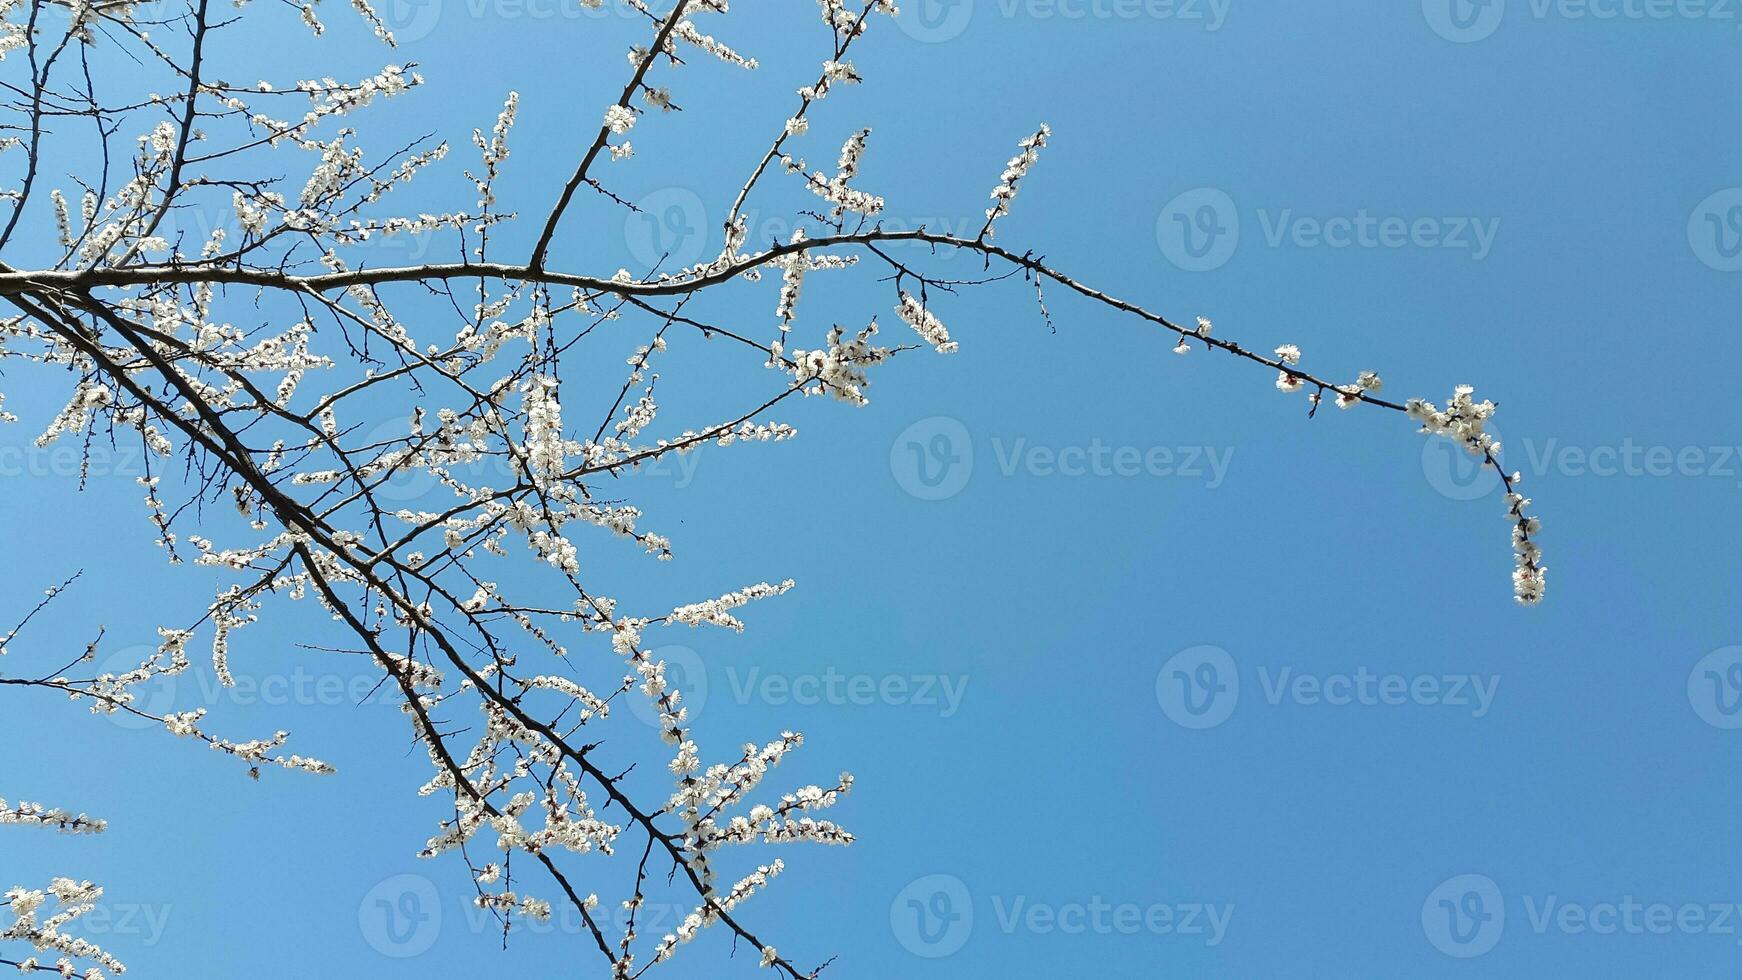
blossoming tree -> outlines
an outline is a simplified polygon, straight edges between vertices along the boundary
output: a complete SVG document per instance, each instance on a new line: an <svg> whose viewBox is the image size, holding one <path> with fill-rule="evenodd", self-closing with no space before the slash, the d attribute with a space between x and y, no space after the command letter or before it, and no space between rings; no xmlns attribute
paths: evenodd
<svg viewBox="0 0 1742 980"><path fill-rule="evenodd" d="M626 0L644 26L621 88L588 115L571 170L540 215L497 209L519 99L510 91L490 131L473 131L475 202L450 213L398 213L394 193L450 155L448 142L423 142L381 154L359 146L359 126L422 84L412 69L391 64L369 77L234 85L209 72L211 53L243 29L326 31L313 6L238 11L199 0L149 8L120 0L0 0L0 47L8 89L0 247L0 356L67 390L63 409L40 424L39 441L130 440L144 449L143 506L167 563L206 566L230 577L196 622L162 623L157 650L122 673L92 669L102 638L71 654L27 649L27 628L64 582L0 638L0 655L44 661L31 669L0 671L0 686L67 696L94 712L132 714L260 770L332 773L327 763L289 751L286 733L240 741L209 727L204 710L154 714L138 694L143 684L196 669L194 652L228 686L231 640L258 621L307 604L338 623L396 696L431 769L422 793L452 802L422 855L454 854L469 867L479 905L507 923L571 905L602 975L637 978L708 927L727 930L781 975L813 977L820 967L789 961L744 908L784 867L780 859L729 862L728 853L751 845L850 844L851 834L826 817L853 779L766 794L762 784L803 738L792 731L720 754L697 745L681 698L647 644L650 632L682 626L743 630L739 608L792 586L762 583L672 609L631 609L584 571L577 541L595 524L659 561L673 549L606 480L701 445L785 441L797 434L778 414L792 398L821 395L862 406L871 370L907 351L954 352L939 306L970 284L926 271L940 251L973 254L994 278L1026 279L1046 317L1045 290L1062 291L1160 330L1180 355L1201 348L1275 372L1275 388L1345 408L1391 411L1462 445L1506 482L1517 601L1539 602L1545 584L1531 516L1484 425L1495 408L1460 386L1446 404L1388 401L1371 370L1342 381L1308 372L1295 345L1261 351L1114 296L993 237L1052 135L1043 124L1016 144L976 234L883 227L884 200L858 182L870 131L849 137L831 167L810 167L800 153L822 102L861 80L849 56L857 39L896 10L890 0L818 0L828 46L724 212L721 252L687 268L587 271L558 262L566 215L581 194L632 210L607 184L610 168L633 166L631 132L673 113L686 59L713 58L750 70L757 61L703 30L729 31L727 0ZM93 883L66 879L5 891L0 964L66 976L118 975L124 964L74 932L101 892ZM656 398L658 361L679 338L720 344L767 393L725 416L667 425ZM880 325L810 329L799 313L805 287L861 263L879 270L902 338L886 342ZM582 409L563 381L596 352L588 339L632 331L638 346L603 403ZM745 209L760 192L784 181L815 195L788 241L751 242ZM357 260L368 242L414 234L450 243L454 261L379 267ZM0 800L0 822L95 834L105 821L34 803ZM680 892L693 910L670 934L639 935L636 916L655 887ZM652 706L668 750L598 734L635 699ZM89 64L107 59L132 64L137 90L100 95ZM439 488L439 502L412 510L384 490L411 473ZM235 224L191 236L177 217L221 208ZM736 285L732 319L703 318L699 297ZM390 49L395 39L367 0L352 0L362 24ZM656 793L630 770L657 753L670 769ZM384 432L359 423L384 405L400 420ZM510 221L526 231L512 251L499 244ZM627 919L601 915L601 902L621 903Z"/></svg>

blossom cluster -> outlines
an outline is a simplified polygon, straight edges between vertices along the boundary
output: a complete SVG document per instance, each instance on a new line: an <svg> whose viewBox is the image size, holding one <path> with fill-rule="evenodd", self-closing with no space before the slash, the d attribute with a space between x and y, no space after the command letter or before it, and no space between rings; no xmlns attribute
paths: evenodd
<svg viewBox="0 0 1742 980"><path fill-rule="evenodd" d="M1479 459L1499 473L1504 484L1508 519L1511 523L1516 568L1513 574L1515 599L1522 605L1535 605L1543 600L1546 587L1546 567L1541 564L1541 552L1534 539L1541 527L1540 519L1525 513L1531 502L1516 491L1523 478L1521 473L1507 473L1500 464L1502 445L1485 427L1497 408L1491 400L1475 401L1473 386L1459 385L1444 410L1423 399L1411 399L1406 406L1409 416L1422 424L1422 432L1454 440L1470 455Z"/></svg>
<svg viewBox="0 0 1742 980"><path fill-rule="evenodd" d="M65 833L84 834L99 834L107 828L107 821L91 817L83 812L75 814L62 808L50 808L38 803L19 801L9 805L4 798L0 798L0 825L15 825L48 827Z"/></svg>
<svg viewBox="0 0 1742 980"><path fill-rule="evenodd" d="M19 962L20 972L55 972L64 977L79 977L85 980L102 980L127 972L124 964L94 942L68 933L65 928L94 910L104 890L89 881L55 877L46 888L37 889L15 886L0 894L0 907L12 920L0 930L0 942L26 943L39 953L53 956L53 966L41 964L35 955ZM77 963L82 960L94 965L82 968ZM52 908L52 914L43 915Z"/></svg>
<svg viewBox="0 0 1742 980"><path fill-rule="evenodd" d="M996 221L1009 213L1011 203L1017 195L1019 182L1027 175L1038 160L1040 150L1046 146L1052 132L1049 126L1042 124L1036 133L1022 140L1019 144L1021 152L1009 160L998 184L990 194L995 206L987 210L986 237L991 237Z"/></svg>

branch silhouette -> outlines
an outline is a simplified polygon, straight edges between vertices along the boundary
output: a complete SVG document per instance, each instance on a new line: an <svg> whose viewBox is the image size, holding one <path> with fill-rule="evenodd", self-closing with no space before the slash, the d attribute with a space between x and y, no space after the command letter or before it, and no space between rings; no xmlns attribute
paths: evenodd
<svg viewBox="0 0 1742 980"><path fill-rule="evenodd" d="M848 54L892 3L820 0L827 56L724 210L716 257L665 270L670 254L635 273L573 270L560 245L588 188L608 210L636 210L598 171L633 164L631 130L679 109L663 82L705 57L739 70L757 63L697 26L727 13L726 0L681 0L666 9L626 0L638 38L621 94L581 122L589 139L534 235L517 244L515 213L497 208L519 104L512 92L491 129L473 131L475 206L438 213L395 209L412 180L440 171L451 147L431 137L375 157L361 147L357 119L423 84L412 64L343 83L316 72L290 85L233 85L213 75L214 58L244 25L287 32L279 9L215 13L201 0L170 7L30 1L0 9L0 52L29 75L8 83L7 221L0 235L0 352L67 396L37 441L81 440L87 469L93 443L130 441L142 448L144 508L168 562L218 570L230 578L193 621L162 625L154 652L119 672L97 669L104 634L57 669L0 677L0 685L72 698L99 714L123 713L236 758L256 777L268 766L330 774L331 764L287 751L287 733L238 742L207 731L206 710L155 711L140 692L194 669L189 644L207 641L218 684L232 686L231 643L265 617L294 622L301 606L379 675L432 767L421 794L445 800L423 856L457 854L469 870L477 905L502 923L550 917L554 900L575 910L602 973L637 978L715 924L785 977L815 977L829 962L802 967L749 927L744 908L786 865L730 859L738 846L852 843L851 833L822 816L853 788L851 776L771 794L762 785L804 738L791 731L707 759L651 635L680 627L743 630L739 609L792 587L764 581L670 608L632 609L582 565L588 526L621 538L656 561L674 549L619 492L623 475L701 447L787 441L797 432L774 413L810 395L864 405L872 368L921 349L955 351L940 299L1006 279L1030 283L1045 320L1048 287L1155 328L1182 355L1198 347L1276 372L1275 387L1308 400L1407 414L1427 434L1453 439L1502 479L1514 540L1514 596L1533 604L1544 594L1537 525L1485 426L1495 407L1460 386L1446 404L1387 400L1373 371L1345 381L1305 370L1292 344L1265 353L1087 284L1036 254L993 242L1053 134L1044 126L1016 144L975 235L884 226L885 200L860 186L871 131L853 133L830 174L793 155L825 98L862 80ZM32 947L32 957L0 960L24 971L122 973L115 956L62 930L78 916L40 916L47 903L86 908L102 894L91 882L7 891L12 924L0 938ZM655 373L674 344L709 340L774 382L717 415L666 428ZM877 320L800 340L806 286L864 264L877 271L912 342L884 344ZM751 243L747 202L785 192L804 196L790 240ZM0 804L0 822L97 833L104 821L35 803ZM104 59L160 73L163 84L99 98ZM371 265L394 242L455 249L454 261ZM641 937L644 910L665 895L688 911L669 933ZM605 365L623 335L636 344L618 383L572 382ZM984 276L964 281L929 271L945 252L976 258ZM638 704L669 748L639 744L633 726L608 727ZM765 324L741 312L765 276L780 282ZM362 27L392 46L392 31L366 0L354 0ZM25 615L0 645L9 651L70 580ZM623 919L584 881L614 882ZM314 38L329 30L307 6L293 14ZM69 184L45 191L46 174L65 168ZM602 404L575 422L586 396L603 391Z"/></svg>

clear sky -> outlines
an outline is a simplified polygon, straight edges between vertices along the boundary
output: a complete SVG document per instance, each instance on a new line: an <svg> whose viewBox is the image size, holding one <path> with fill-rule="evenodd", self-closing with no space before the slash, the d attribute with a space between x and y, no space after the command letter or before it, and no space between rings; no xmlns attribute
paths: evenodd
<svg viewBox="0 0 1742 980"><path fill-rule="evenodd" d="M1550 597L1537 609L1515 607L1500 494L1394 412L1306 410L1259 368L1199 351L1182 359L1142 324L1051 292L1052 332L1019 282L965 292L938 307L963 349L952 357L908 355L877 371L866 409L812 400L784 416L802 430L796 443L704 452L636 482L649 523L675 538L677 562L626 571L621 595L693 600L761 579L796 578L797 590L747 611L748 633L676 633L703 741L724 747L798 727L809 740L785 783L853 770L859 786L834 814L860 837L853 848L785 851L790 869L745 917L786 954L840 977L1285 976L1730 976L1742 951L1742 882L1735 853L1742 692L1735 339L1742 272L1742 130L1734 125L1742 12L1735 4L1438 0L1320 4L1218 0L914 0L898 25L882 21L854 58L868 82L823 103L804 152L822 165L855 127L875 129L860 184L889 199L888 222L972 230L1015 142L1045 120L1055 135L998 236L1104 288L1260 349L1293 342L1331 376L1380 371L1388 396L1442 399L1460 382L1501 403L1497 426L1543 521ZM74 873L108 885L107 918L91 929L145 977L566 975L593 964L572 918L509 944L477 925L463 866L414 858L441 811L412 797L428 768L392 707L355 701L352 670L295 651L295 631L266 622L237 643L237 692L185 678L164 704L211 707L214 728L244 736L282 726L340 774L248 781L215 754L30 693L1 699L0 791L110 817L102 838L0 833L0 886ZM387 12L407 43L385 54L336 6L320 72L352 77L389 60L417 60L429 86L366 117L375 147L434 130L457 144L425 206L468 207L469 130L489 126L508 88L523 95L503 206L541 216L645 33L626 17L565 15L554 0L418 0ZM754 75L698 63L668 79L684 114L643 120L610 186L660 217L658 230L592 199L552 264L610 271L699 243L825 53L814 4L741 2L708 30L764 62ZM43 587L82 567L87 579L7 660L60 658L106 623L115 657L209 597L203 577L164 568L124 459L81 495L64 458L29 449L64 381L12 365L0 388L25 422L3 429L4 608L24 611ZM221 66L234 79L295 77L309 47L279 20ZM816 319L890 317L886 285L817 275L806 288ZM671 978L753 975L756 957L713 938L663 969ZM766 283L741 313L771 326L774 286ZM752 219L759 240L791 227L772 205Z"/></svg>

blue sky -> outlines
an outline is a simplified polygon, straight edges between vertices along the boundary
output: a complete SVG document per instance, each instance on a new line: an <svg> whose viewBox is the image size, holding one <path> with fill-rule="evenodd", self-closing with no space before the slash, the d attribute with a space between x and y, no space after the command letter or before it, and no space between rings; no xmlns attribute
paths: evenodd
<svg viewBox="0 0 1742 980"><path fill-rule="evenodd" d="M749 633L673 633L704 742L724 747L798 727L809 740L784 783L855 772L859 787L835 814L861 838L851 849L785 851L790 868L746 916L786 954L840 976L1727 976L1742 942L1734 837L1742 695L1733 342L1742 248L1742 134L1730 123L1742 14L1732 5L1504 0L1315 5L1216 0L921 0L866 39L854 58L868 82L824 102L804 151L820 165L856 127L874 128L860 183L889 199L888 222L972 229L1014 143L1045 120L1055 134L998 240L1178 320L1202 314L1251 348L1299 343L1308 369L1381 372L1389 395L1442 400L1460 382L1501 403L1496 426L1543 519L1550 599L1534 610L1512 604L1507 526L1498 492L1392 412L1306 412L1259 368L1200 351L1179 359L1153 329L1051 291L1052 332L1020 283L968 291L939 304L961 353L904 357L874 373L868 409L809 401L785 415L803 434L792 444L710 450L633 481L650 523L675 538L678 561L652 569L596 542L597 562L651 609L789 575L800 587L748 611ZM340 775L247 781L214 754L89 716L56 698L8 695L0 791L110 817L102 838L0 835L3 884L73 873L108 885L107 921L92 926L142 976L397 977L567 970L585 954L572 920L509 944L475 925L463 867L414 858L439 813L411 796L427 773L396 710L370 700L355 668L296 651L296 627L266 621L238 643L233 693L186 680L165 698L239 735L281 726ZM338 8L320 71L346 77L390 59L418 61L429 85L368 118L373 146L436 130L457 144L422 205L467 206L465 134L490 124L509 87L523 96L503 206L541 217L642 32L623 16L571 16L537 0L424 0L388 12L407 44L385 57ZM111 652L148 642L165 611L203 608L204 578L164 569L130 479L99 480L80 495L64 461L29 447L63 380L12 366L2 388L25 422L1 431L9 609L82 566L87 579L8 659L61 657L106 624ZM612 189L660 217L663 247L704 248L726 201L825 53L811 3L743 5L708 29L764 62L754 75L699 63L668 79L684 113L639 124L636 157L609 170ZM654 229L596 199L583 201L551 264L609 272L658 248ZM888 286L847 274L831 290L819 273L806 289L810 324L890 316ZM669 977L750 976L756 959L712 938L663 969ZM222 71L287 79L310 48L258 35ZM693 416L766 376L713 383L700 355L669 410ZM791 194L752 207L758 237L789 232ZM737 312L772 326L772 284Z"/></svg>

